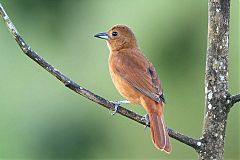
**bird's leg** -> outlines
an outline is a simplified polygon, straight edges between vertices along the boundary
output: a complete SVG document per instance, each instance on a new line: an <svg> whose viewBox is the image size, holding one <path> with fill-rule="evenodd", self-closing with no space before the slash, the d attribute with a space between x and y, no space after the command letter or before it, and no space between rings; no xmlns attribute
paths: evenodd
<svg viewBox="0 0 240 160"><path fill-rule="evenodd" d="M115 104L118 105L124 104L128 104L131 103L127 100L120 100L118 101L110 101L110 102Z"/></svg>
<svg viewBox="0 0 240 160"><path fill-rule="evenodd" d="M114 111L110 114L112 115L115 115L118 109L119 105L123 104L127 104L131 103L127 100L122 100L118 101L109 101L115 105Z"/></svg>
<svg viewBox="0 0 240 160"><path fill-rule="evenodd" d="M146 122L145 126L145 130L150 124L149 115L147 113L146 116L145 114L143 120L144 118Z"/></svg>

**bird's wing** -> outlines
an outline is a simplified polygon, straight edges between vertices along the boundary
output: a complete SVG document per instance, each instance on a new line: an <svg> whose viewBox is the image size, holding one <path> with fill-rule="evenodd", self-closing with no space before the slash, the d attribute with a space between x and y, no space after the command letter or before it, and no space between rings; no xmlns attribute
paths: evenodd
<svg viewBox="0 0 240 160"><path fill-rule="evenodd" d="M115 74L117 74L122 78L128 82L131 86L140 92L157 102L164 102L165 104L165 101L162 88L161 87L160 81L156 72L153 66L143 54L140 54L136 52L132 52L134 53L120 53L113 57L114 69Z"/></svg>

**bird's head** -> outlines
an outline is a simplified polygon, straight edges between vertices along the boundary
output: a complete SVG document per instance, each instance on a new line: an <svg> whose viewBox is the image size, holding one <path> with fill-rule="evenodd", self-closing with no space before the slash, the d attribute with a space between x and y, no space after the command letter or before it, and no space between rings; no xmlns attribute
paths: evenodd
<svg viewBox="0 0 240 160"><path fill-rule="evenodd" d="M130 28L125 25L116 25L112 27L106 32L101 32L93 36L95 37L103 39L105 39L107 42L109 49L113 51L116 50L118 50L130 48L138 48L136 39L133 32L132 32Z"/></svg>

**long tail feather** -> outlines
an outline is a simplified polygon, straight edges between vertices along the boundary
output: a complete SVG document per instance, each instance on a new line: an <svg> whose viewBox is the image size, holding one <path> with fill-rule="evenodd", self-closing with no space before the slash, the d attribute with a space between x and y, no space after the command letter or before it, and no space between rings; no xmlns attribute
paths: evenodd
<svg viewBox="0 0 240 160"><path fill-rule="evenodd" d="M155 146L157 148L166 152L166 153L170 153L171 152L171 148L170 144L169 137L164 121L163 116L163 109L161 108L161 110L158 109L158 112L156 112L153 110L149 109L150 126L152 135L152 139ZM162 107L163 106L158 106L161 107Z"/></svg>

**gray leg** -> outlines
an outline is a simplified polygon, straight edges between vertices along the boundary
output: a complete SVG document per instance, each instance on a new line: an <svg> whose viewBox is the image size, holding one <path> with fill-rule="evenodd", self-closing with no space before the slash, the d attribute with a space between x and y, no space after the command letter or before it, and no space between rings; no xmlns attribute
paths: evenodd
<svg viewBox="0 0 240 160"><path fill-rule="evenodd" d="M127 104L131 103L127 100L121 100L117 101L111 101L109 102L119 105L123 104Z"/></svg>

